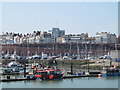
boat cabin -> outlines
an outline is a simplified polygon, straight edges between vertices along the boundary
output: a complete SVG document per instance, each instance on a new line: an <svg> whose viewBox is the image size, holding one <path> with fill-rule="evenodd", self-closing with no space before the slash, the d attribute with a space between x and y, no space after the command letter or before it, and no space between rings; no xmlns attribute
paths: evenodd
<svg viewBox="0 0 120 90"><path fill-rule="evenodd" d="M120 74L120 70L118 69L108 69L107 71L107 75L110 76L119 76Z"/></svg>
<svg viewBox="0 0 120 90"><path fill-rule="evenodd" d="M61 78L63 75L60 69L54 69L50 70L46 70L42 71L37 70L35 74L36 79L37 78L44 79L50 79Z"/></svg>

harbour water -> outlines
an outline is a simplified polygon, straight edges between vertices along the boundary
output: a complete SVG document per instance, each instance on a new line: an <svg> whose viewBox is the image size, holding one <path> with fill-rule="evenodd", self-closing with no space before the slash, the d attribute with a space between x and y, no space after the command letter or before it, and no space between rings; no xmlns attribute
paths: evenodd
<svg viewBox="0 0 120 90"><path fill-rule="evenodd" d="M8 82L2 82L1 81L0 86L2 86L2 88L118 88L118 87L120 83L120 77L116 76L114 77L83 77L68 79L52 80L46 80L40 81L42 80L25 81Z"/></svg>

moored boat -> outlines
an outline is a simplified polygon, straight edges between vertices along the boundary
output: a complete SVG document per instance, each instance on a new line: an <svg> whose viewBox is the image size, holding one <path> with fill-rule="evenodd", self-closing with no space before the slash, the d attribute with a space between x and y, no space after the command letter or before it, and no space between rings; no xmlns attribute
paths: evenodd
<svg viewBox="0 0 120 90"><path fill-rule="evenodd" d="M120 76L120 70L118 69L108 69L107 72L107 76Z"/></svg>
<svg viewBox="0 0 120 90"><path fill-rule="evenodd" d="M63 77L63 73L62 73L61 69L49 69L51 70L47 69L49 70L38 70L35 72L34 70L34 76L35 78L39 78L43 80L47 79L50 80L55 79L59 79Z"/></svg>
<svg viewBox="0 0 120 90"><path fill-rule="evenodd" d="M117 69L115 65L114 67L110 67L109 69L106 69L106 72L107 76L120 76L120 69L118 67Z"/></svg>

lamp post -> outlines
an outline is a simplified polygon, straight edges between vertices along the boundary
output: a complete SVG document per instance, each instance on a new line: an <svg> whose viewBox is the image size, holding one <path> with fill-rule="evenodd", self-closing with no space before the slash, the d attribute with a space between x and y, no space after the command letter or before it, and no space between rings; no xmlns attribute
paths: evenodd
<svg viewBox="0 0 120 90"><path fill-rule="evenodd" d="M73 64L71 59L71 75L73 75Z"/></svg>
<svg viewBox="0 0 120 90"><path fill-rule="evenodd" d="M72 58L70 56L71 68L71 75L73 75L73 67ZM71 43L70 41L70 45L69 56L73 55L71 53Z"/></svg>
<svg viewBox="0 0 120 90"><path fill-rule="evenodd" d="M24 77L26 77L26 62L24 62Z"/></svg>

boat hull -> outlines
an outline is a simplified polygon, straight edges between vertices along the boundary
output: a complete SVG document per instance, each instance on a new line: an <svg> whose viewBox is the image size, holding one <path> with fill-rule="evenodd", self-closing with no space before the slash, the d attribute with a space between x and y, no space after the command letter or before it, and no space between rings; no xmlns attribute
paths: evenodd
<svg viewBox="0 0 120 90"><path fill-rule="evenodd" d="M120 73L110 73L112 74L107 74L107 76L120 76Z"/></svg>
<svg viewBox="0 0 120 90"><path fill-rule="evenodd" d="M43 76L39 75L35 75L36 80L37 79L48 80L59 79L63 77L63 74L59 75L47 75Z"/></svg>

